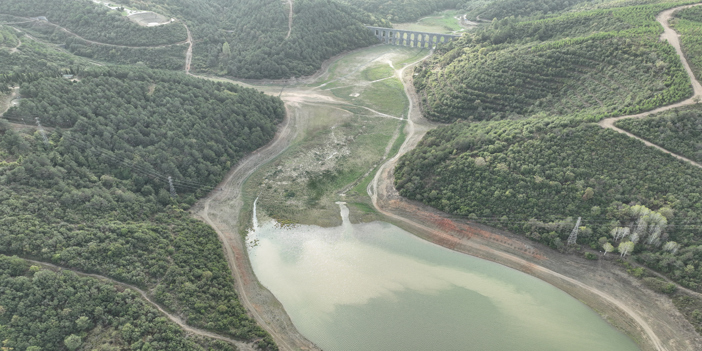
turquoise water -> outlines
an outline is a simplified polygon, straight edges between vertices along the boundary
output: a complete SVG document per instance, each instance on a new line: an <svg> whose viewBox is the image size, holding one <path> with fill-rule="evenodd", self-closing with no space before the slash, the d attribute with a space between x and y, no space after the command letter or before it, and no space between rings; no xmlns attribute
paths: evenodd
<svg viewBox="0 0 702 351"><path fill-rule="evenodd" d="M326 351L355 350L475 350L482 351L501 350L633 351L639 349L629 338L613 328L587 307L562 291L544 282L513 269L452 251L424 241L399 228L384 222L351 225L348 221L348 210L342 205L343 226L335 228L308 226L281 228L272 222L264 223L249 235L251 261L257 277L280 301L301 333Z"/></svg>

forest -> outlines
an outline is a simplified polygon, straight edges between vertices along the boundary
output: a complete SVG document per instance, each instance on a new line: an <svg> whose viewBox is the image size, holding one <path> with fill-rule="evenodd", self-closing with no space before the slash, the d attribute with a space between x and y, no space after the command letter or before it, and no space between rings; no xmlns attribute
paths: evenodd
<svg viewBox="0 0 702 351"><path fill-rule="evenodd" d="M642 119L624 119L616 122L616 126L668 150L702 164L702 107L698 104L691 107L677 109L649 116Z"/></svg>
<svg viewBox="0 0 702 351"><path fill-rule="evenodd" d="M417 148L401 158L395 171L396 185L402 196L423 202L442 211L521 234L558 250L568 251L566 240L579 216L583 221L577 243L602 251L623 250L637 261L668 276L685 287L702 292L702 238L698 230L702 215L702 176L698 168L676 159L623 134L591 124L580 124L573 119L545 118L525 120L471 123L459 122L429 132Z"/></svg>
<svg viewBox="0 0 702 351"><path fill-rule="evenodd" d="M567 115L596 120L609 116L635 113L682 100L693 95L689 80L673 47L657 40L663 28L655 21L655 15L666 8L675 7L676 2L643 6L593 10L565 14L542 20L522 21L511 17L495 21L489 26L439 48L435 56L416 69L415 86L420 96L423 109L428 118L443 122L459 120L496 120L508 118L555 115Z"/></svg>
<svg viewBox="0 0 702 351"><path fill-rule="evenodd" d="M109 277L153 291L154 299L193 326L222 333L241 340L255 342L261 350L277 350L272 340L248 315L237 299L231 275L215 231L182 211L208 192L241 157L269 141L284 115L282 101L259 92L234 85L192 78L180 73L134 68L70 66L51 73L23 71L1 73L2 85L20 85L21 105L8 109L0 123L0 225L4 229L0 241L0 253L27 257ZM73 73L77 79L69 80L61 77L61 73ZM29 126L17 130L6 121ZM45 129L35 131L36 116ZM169 176L174 186L175 194L169 191Z"/></svg>
<svg viewBox="0 0 702 351"><path fill-rule="evenodd" d="M140 298L139 293L92 278L81 277L70 271L54 272L28 263L20 258L0 255L0 338L3 342L1 350L17 350L40 351L89 349L96 350L115 350L120 349L143 350L202 351L207 350L236 351L235 347L225 342L188 337L179 326L162 317L159 311Z"/></svg>

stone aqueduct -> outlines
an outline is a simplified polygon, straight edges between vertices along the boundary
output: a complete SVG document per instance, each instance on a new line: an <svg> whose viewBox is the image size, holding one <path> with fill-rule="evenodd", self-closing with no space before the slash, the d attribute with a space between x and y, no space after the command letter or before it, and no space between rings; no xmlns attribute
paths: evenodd
<svg viewBox="0 0 702 351"><path fill-rule="evenodd" d="M423 32L400 30L389 28L367 26L368 29L373 31L374 35L383 43L387 44L413 47L432 48L439 43L444 43L459 37L458 35L453 35Z"/></svg>

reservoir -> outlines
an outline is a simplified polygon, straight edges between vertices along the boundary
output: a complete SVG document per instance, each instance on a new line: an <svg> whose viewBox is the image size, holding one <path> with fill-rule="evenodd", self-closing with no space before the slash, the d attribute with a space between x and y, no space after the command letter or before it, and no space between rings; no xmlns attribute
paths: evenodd
<svg viewBox="0 0 702 351"><path fill-rule="evenodd" d="M551 351L635 351L640 350L632 340L612 327L591 309L562 291L536 278L501 265L455 252L422 240L399 228L384 222L351 224L348 219L348 209L341 203L342 226L334 228L311 226L282 227L273 221L259 224L254 216L254 229L248 237L250 259L259 281L277 297L300 332L325 351L406 350Z"/></svg>

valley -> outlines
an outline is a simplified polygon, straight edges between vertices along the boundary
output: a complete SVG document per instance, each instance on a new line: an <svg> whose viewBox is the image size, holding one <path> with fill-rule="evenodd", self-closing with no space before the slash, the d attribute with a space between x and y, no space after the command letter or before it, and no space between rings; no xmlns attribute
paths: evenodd
<svg viewBox="0 0 702 351"><path fill-rule="evenodd" d="M608 334L584 349L695 350L702 346L699 323L700 297L694 204L700 165L699 146L692 143L702 87L696 77L695 40L696 4L663 2L643 7L642 21L632 26L630 8L593 8L575 15L512 23L514 18L477 26L459 10L423 9L399 28L470 34L436 50L382 45L367 46L372 40L357 34L354 44L340 44L320 55L285 61L255 61L259 55L240 55L248 46L234 29L215 35L206 21L187 19L184 7L150 4L147 0L133 5L178 19L167 25L123 28L124 36L104 37L68 17L38 26L29 8L0 8L18 26L0 42L0 58L24 70L1 74L10 88L3 97L0 130L0 181L8 185L1 193L0 269L9 291L33 276L65 275L67 284L82 285L70 274L114 285L120 300L124 291L147 308L154 324L129 334L139 315L105 307L116 317L102 318L102 312L61 313L67 318L88 318L100 326L93 330L78 321L62 341L69 349L79 339L92 346L112 336L119 348L139 344L137 334L160 349L258 350L406 349L425 341L455 350L472 339L433 341L400 326L392 333L408 337L383 345L357 341L371 331L320 331L305 313L331 308L323 302L344 296L364 302L332 302L337 325L378 313L375 319L392 316L392 304L364 297L365 289L385 289L384 299L431 303L436 323L472 324L470 308L449 317L450 305L469 299L436 287L450 284L490 299L506 293L504 281L482 289L466 283L475 277L510 275L510 281L529 281L533 296L548 289L550 296L531 306L535 298L516 293L512 319L530 308L550 309L553 302L589 320L581 335L562 340L536 331L521 336L525 346L534 340L581 343ZM533 55L516 70L537 68L571 50L590 50L591 57L574 59L539 77L543 90L514 96L468 87L482 77L465 75L483 69L495 78L516 67L508 61L522 54ZM307 37L310 11L319 0L262 3L261 8L280 8L279 24L265 43L286 42L265 58L277 57ZM607 239L614 221L638 230L629 210L668 219L666 232L642 231L635 258L610 259L605 243L624 244L624 238ZM21 312L21 292L0 300L0 337L12 337L13 347L36 351L24 330L31 319ZM514 41L515 50L480 33L528 33L539 25L588 25L592 19L605 21L599 30L574 28L542 42ZM385 22L366 0L362 14L331 1L323 10L345 18L337 25L360 32L359 18L374 26ZM431 276L453 277L441 283L427 277L421 283L397 278L428 270L439 267ZM565 244L565 238L579 215L585 217L576 246ZM174 328L195 341L163 341L160 328ZM69 35L91 46L92 54L77 46L56 50ZM466 263L461 274L449 270L445 256ZM564 320L551 329L561 336L577 326ZM31 74L26 71L36 59L55 62ZM470 15L501 12L489 5L472 7ZM58 66L78 77L73 82L51 72ZM13 311L13 329L3 329L5 309ZM341 280L387 265L387 276L377 273ZM515 346L480 340L485 350ZM508 90L540 83L520 78ZM28 116L40 116L44 127L26 124ZM339 40L339 31L329 22L326 28ZM567 37L568 33L586 36L583 42ZM349 283L347 296L334 289ZM611 23L604 17L612 13L620 17ZM155 50L170 49L164 60ZM146 29L160 31L157 36L144 35ZM478 299L475 304L488 308L491 303ZM472 270L472 266L488 267L485 273ZM547 321L561 318L554 309Z"/></svg>

